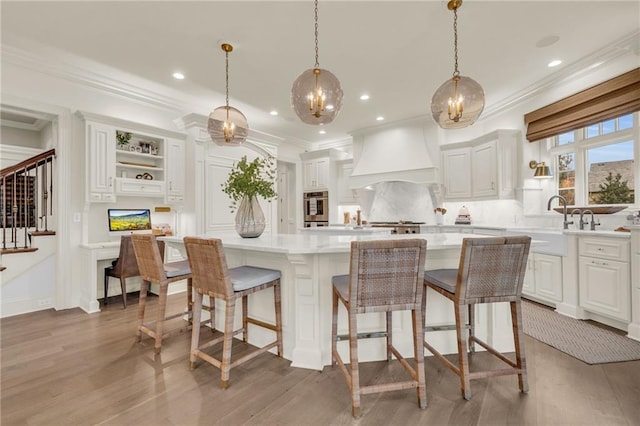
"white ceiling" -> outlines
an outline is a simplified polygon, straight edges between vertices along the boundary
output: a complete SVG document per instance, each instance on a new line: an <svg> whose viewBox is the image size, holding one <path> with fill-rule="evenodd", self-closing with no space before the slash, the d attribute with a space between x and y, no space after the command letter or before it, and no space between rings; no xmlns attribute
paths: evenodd
<svg viewBox="0 0 640 426"><path fill-rule="evenodd" d="M326 135L318 134L319 128L301 123L290 108L290 88L296 77L314 64L313 1L177 1L43 2L1 1L2 44L10 46L35 45L51 47L86 59L82 66L113 78L123 78L119 70L149 82L148 89L168 93L196 113L205 114L224 103L224 54L219 46L224 41L235 45L230 57L230 103L244 112L251 128L305 142L336 141L347 138L349 132L377 125L376 116L383 115L386 123L430 114L430 96L453 72L453 13L446 8L446 1L353 1L319 0L319 64L339 77L345 94L342 110L334 122L325 127ZM495 107L523 89L532 86L573 65L583 63L591 54L635 33L628 48L640 52L640 1L496 1L466 0L459 12L459 71L483 85L487 102L485 110ZM170 74L179 70L187 76L183 81L174 80ZM545 65L554 58L564 62L552 70ZM536 47L555 35L559 41L545 47ZM358 98L366 91L372 98L365 103ZM279 111L277 118L268 114L273 109Z"/></svg>

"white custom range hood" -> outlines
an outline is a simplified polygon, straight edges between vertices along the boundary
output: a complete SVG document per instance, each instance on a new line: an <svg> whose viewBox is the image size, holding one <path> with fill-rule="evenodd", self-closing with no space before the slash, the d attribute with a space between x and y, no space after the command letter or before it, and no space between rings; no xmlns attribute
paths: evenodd
<svg viewBox="0 0 640 426"><path fill-rule="evenodd" d="M412 123L390 128L377 129L373 131L353 135L353 171L349 179L349 188L354 189L363 188L380 182L401 181L423 184L439 183L439 147L436 137L428 144L426 140L424 126L420 123Z"/></svg>

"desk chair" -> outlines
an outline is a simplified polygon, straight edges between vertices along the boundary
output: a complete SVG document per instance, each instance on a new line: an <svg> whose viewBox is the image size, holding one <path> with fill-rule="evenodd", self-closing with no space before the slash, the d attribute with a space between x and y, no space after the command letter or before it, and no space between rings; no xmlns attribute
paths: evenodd
<svg viewBox="0 0 640 426"><path fill-rule="evenodd" d="M283 352L282 339L281 299L280 282L281 273L277 270L245 266L228 269L222 241L218 239L207 239L191 237L185 237L184 242L193 276L193 288L195 292L195 299L193 309L193 321L197 324L200 320L203 295L208 295L211 300L217 298L225 301L225 318L223 335L202 345L199 342L199 331L195 326L192 331L190 362L191 369L195 368L195 361L199 358L221 369L221 385L223 389L228 387L231 369L277 346L277 354L281 357ZM277 337L274 341L235 360L231 361L233 336L243 332L243 341L248 342L248 323L274 331ZM270 324L248 316L248 295L273 287L275 310L275 324ZM234 316L237 299L242 299L242 327L234 331ZM223 341L222 359L215 359L203 350Z"/></svg>
<svg viewBox="0 0 640 426"><path fill-rule="evenodd" d="M155 235L149 234L133 234L131 238L140 273L143 280L140 292L137 333L138 339L142 340L142 333L146 334L155 339L155 353L160 354L163 338L165 337L164 326L165 321L182 316L184 312L178 313L165 317L168 287L172 283L187 279L187 314L191 315L192 295L192 277L187 260L164 264ZM159 304L156 320L145 323L144 319L147 295L151 283L159 284Z"/></svg>
<svg viewBox="0 0 640 426"><path fill-rule="evenodd" d="M521 295L531 238L526 236L514 236L510 237L478 238L464 239L458 269L444 269L425 271L424 278L424 285L440 294L453 302L455 313L455 328L457 335L458 361L457 365L452 363L425 340L423 345L451 370L460 377L462 395L468 401L471 397L470 380L502 375L517 374L519 387L522 392L528 392L528 386L522 327ZM505 356L475 336L475 321L474 308L477 303L509 302L510 304L516 358L515 362ZM486 371L470 371L468 351L472 351L475 342L507 364L508 368ZM438 331L450 328L442 327L426 327L426 331ZM423 305L426 310L426 288Z"/></svg>
<svg viewBox="0 0 640 426"><path fill-rule="evenodd" d="M120 280L122 295L123 308L126 308L127 301L126 278L140 276L139 270L132 243L131 235L123 235L121 239L119 257L109 266L105 268L104 279L104 305L107 305L108 295L109 277L117 278ZM162 258L164 258L164 241L158 241L159 250Z"/></svg>
<svg viewBox="0 0 640 426"><path fill-rule="evenodd" d="M357 418L360 414L360 396L366 394L413 388L417 388L418 407L427 408L424 363L422 302L424 266L426 255L426 239L407 239L405 240L351 241L350 270L349 275L334 276L332 279L333 291L332 348L332 366L337 363L351 391L352 407L352 415ZM391 361L392 354L396 357L409 375L412 380L364 386L360 386L358 359L358 338L381 337L386 336L387 361ZM392 344L392 311L411 310L413 331L415 368L410 366ZM357 333L357 313L386 312L386 333ZM348 336L337 336L338 301L343 303L348 312L349 330ZM349 338L350 368L346 367L337 350L337 341L344 338Z"/></svg>

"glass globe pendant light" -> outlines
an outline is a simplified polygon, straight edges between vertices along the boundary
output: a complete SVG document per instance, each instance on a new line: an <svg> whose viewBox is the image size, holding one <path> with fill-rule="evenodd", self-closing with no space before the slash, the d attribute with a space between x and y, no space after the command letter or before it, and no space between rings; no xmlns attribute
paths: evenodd
<svg viewBox="0 0 640 426"><path fill-rule="evenodd" d="M233 49L232 45L225 43L220 46L224 52L226 57L226 105L217 108L209 115L208 126L208 132L213 142L220 146L241 145L247 138L249 129L246 117L237 109L229 106L229 54Z"/></svg>
<svg viewBox="0 0 640 426"><path fill-rule="evenodd" d="M431 103L432 116L442 129L453 129L466 127L473 124L482 113L485 103L484 91L478 83L469 77L461 76L458 67L457 9L462 5L462 0L450 0L447 5L449 10L453 10L454 16L454 72L452 78L443 83L434 94Z"/></svg>
<svg viewBox="0 0 640 426"><path fill-rule="evenodd" d="M339 112L342 105L343 91L337 78L330 71L319 68L318 53L318 0L315 0L315 63L314 67L303 72L293 83L291 94L291 104L297 116L305 123L315 125L327 124L333 121Z"/></svg>

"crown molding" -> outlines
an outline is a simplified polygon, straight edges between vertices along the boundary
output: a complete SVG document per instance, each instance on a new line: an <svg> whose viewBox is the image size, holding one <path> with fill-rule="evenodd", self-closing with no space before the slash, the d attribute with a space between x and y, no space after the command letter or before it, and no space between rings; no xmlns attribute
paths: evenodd
<svg viewBox="0 0 640 426"><path fill-rule="evenodd" d="M527 101L543 92L548 90L568 80L575 79L588 74L607 63L623 57L630 54L640 55L640 30L631 33L597 50L566 66L543 79L486 108L481 117L482 120L493 117L519 104Z"/></svg>

